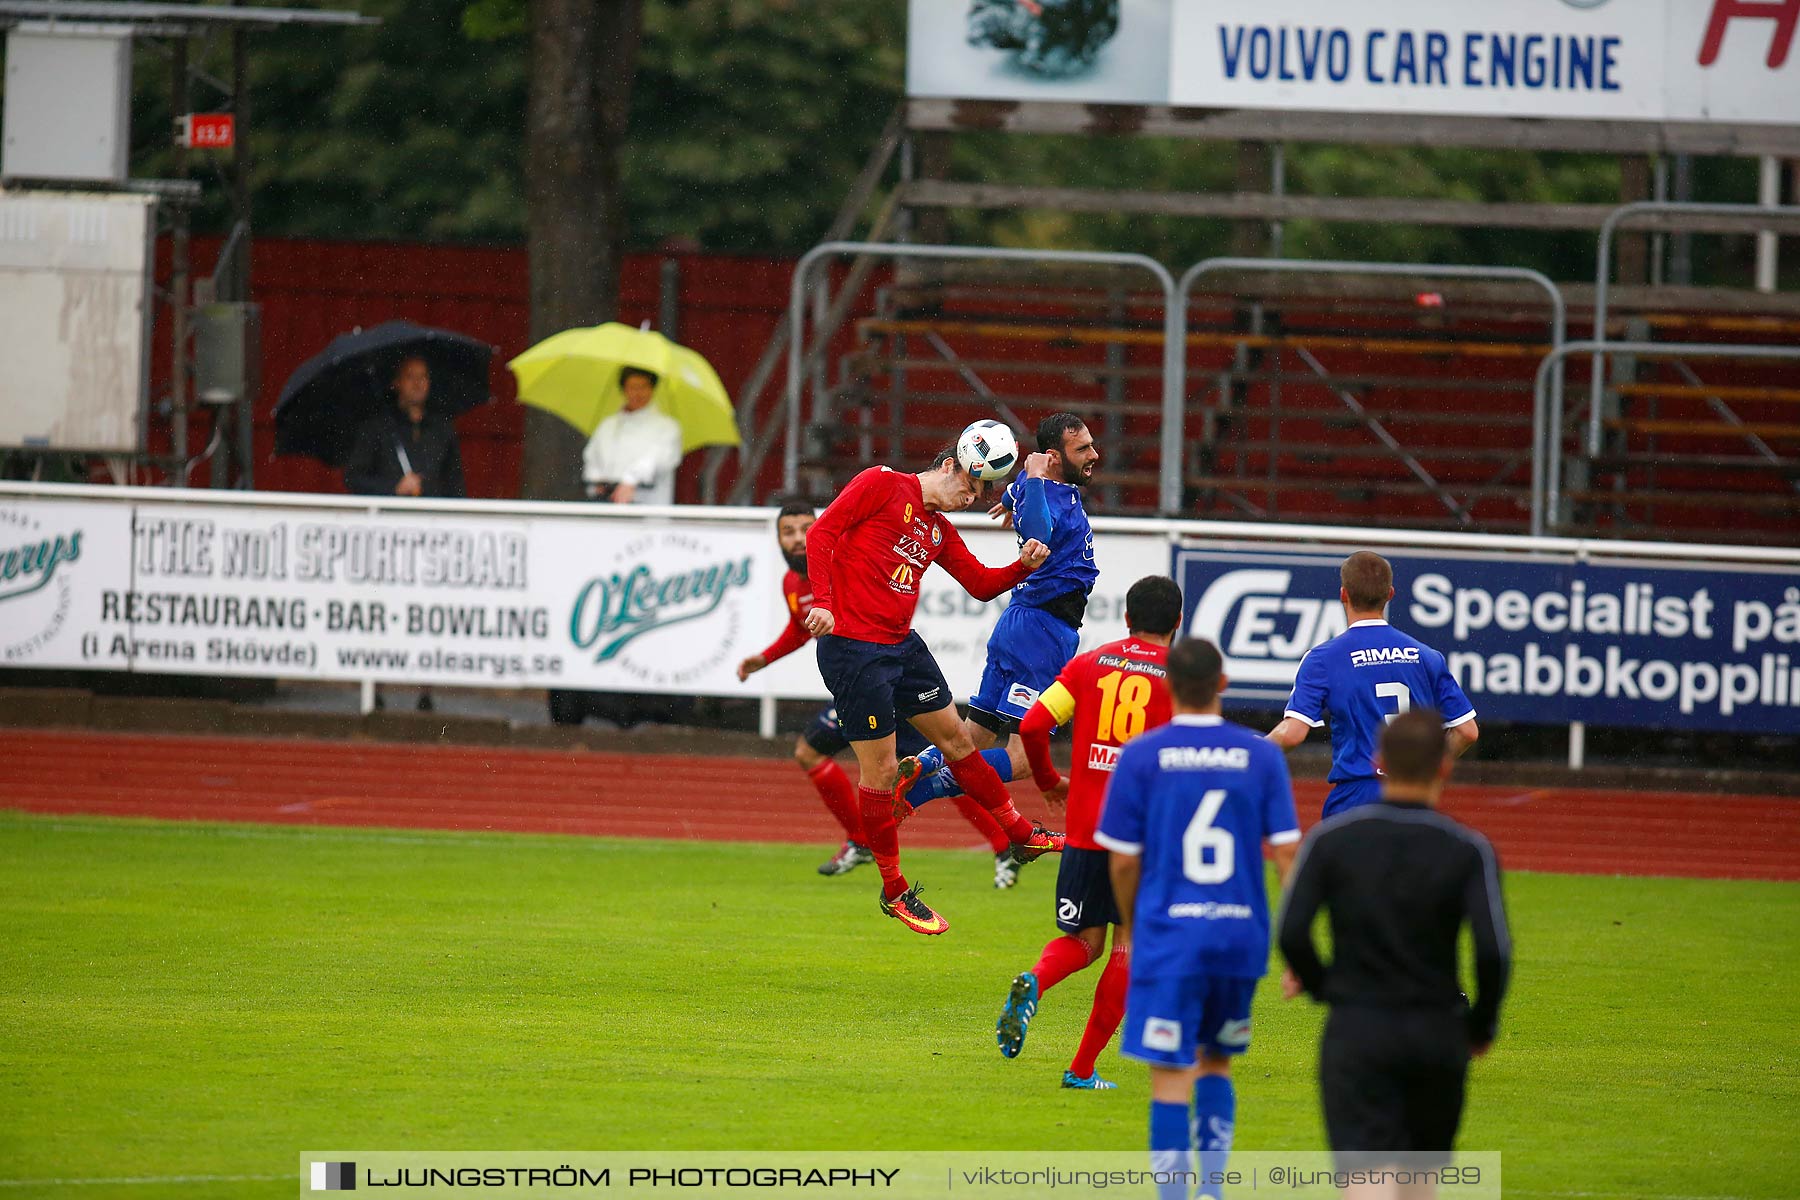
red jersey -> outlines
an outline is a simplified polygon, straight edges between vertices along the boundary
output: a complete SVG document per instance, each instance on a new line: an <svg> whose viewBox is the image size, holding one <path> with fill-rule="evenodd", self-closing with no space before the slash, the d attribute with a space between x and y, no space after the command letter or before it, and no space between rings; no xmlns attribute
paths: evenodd
<svg viewBox="0 0 1800 1200"><path fill-rule="evenodd" d="M771 664L804 646L812 638L804 623L814 604L813 589L807 577L790 569L785 574L782 587L789 614L788 623L776 640L760 653L766 665Z"/></svg>
<svg viewBox="0 0 1800 1200"><path fill-rule="evenodd" d="M975 558L944 514L926 510L918 476L877 466L859 473L824 511L808 532L807 553L814 605L833 614L835 635L867 642L895 645L907 636L918 601L920 578L935 560L974 597L989 601L1015 586L1031 572L1020 563L990 568Z"/></svg>
<svg viewBox="0 0 1800 1200"><path fill-rule="evenodd" d="M1053 786L1060 778L1050 760L1049 733L1057 726L1074 718L1072 764L1066 816L1067 845L1083 849L1101 849L1093 837L1120 746L1144 731L1170 722L1173 706L1167 682L1166 647L1128 637L1072 658L1024 718L1019 730L1039 788Z"/></svg>

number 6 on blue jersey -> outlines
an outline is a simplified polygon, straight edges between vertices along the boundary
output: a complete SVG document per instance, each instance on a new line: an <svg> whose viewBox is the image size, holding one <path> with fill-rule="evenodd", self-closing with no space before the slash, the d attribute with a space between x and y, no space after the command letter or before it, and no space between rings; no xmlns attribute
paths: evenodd
<svg viewBox="0 0 1800 1200"><path fill-rule="evenodd" d="M1203 885L1218 884L1229 880L1235 871L1235 839L1230 830L1213 824L1227 796L1226 789L1211 789L1204 794L1183 836L1183 874L1193 883ZM1206 856L1209 849L1213 853L1210 863Z"/></svg>

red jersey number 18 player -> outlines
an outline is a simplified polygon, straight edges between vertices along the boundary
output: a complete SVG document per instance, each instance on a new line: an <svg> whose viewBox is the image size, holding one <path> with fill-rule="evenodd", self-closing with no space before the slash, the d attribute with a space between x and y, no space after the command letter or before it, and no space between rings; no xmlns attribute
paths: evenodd
<svg viewBox="0 0 1800 1200"><path fill-rule="evenodd" d="M1168 576L1151 576L1139 580L1127 591L1126 623L1131 636L1072 658L1025 716L1019 732L1037 784L1054 807L1067 802L1067 843L1057 877L1055 923L1062 933L1045 945L1035 966L1015 977L995 1030L1002 1055L1018 1056L1042 992L1101 958L1109 925L1113 927L1113 949L1097 981L1087 1028L1061 1082L1066 1089L1108 1089L1116 1086L1097 1075L1096 1062L1123 1018L1129 978L1128 947L1118 933L1120 918L1111 889L1108 854L1094 839L1104 796L1122 744L1171 720L1171 701L1166 682L1166 655L1182 614L1182 592ZM1070 780L1064 781L1051 762L1049 740L1053 728L1073 720L1073 759Z"/></svg>
<svg viewBox="0 0 1800 1200"><path fill-rule="evenodd" d="M1013 842L1013 854L1024 862L1061 848L1061 840L1019 814L994 769L978 753L964 729L946 681L922 639L911 628L923 573L936 561L976 599L991 600L1017 584L1046 560L1048 548L1034 539L1021 546L1016 564L989 568L974 557L943 513L966 510L979 495L981 484L960 466L953 448L946 448L918 475L876 466L858 474L809 530L806 549L814 602L805 627L818 638L818 665L861 769L859 796L866 835L883 880L881 911L923 935L944 933L948 923L923 903L901 873L893 793L899 777L895 736L898 720L905 720L939 748L963 791L987 809Z"/></svg>

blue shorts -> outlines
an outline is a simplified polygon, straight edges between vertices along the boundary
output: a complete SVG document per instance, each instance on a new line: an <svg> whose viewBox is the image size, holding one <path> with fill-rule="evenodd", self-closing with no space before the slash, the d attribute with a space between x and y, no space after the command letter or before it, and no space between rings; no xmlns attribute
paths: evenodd
<svg viewBox="0 0 1800 1200"><path fill-rule="evenodd" d="M1140 980L1134 976L1129 985L1125 1019L1121 1031L1120 1053L1156 1066L1180 1069L1197 1065L1199 1053L1237 1055L1247 1051L1251 1037L1250 1008L1259 979L1230 976L1188 976Z"/></svg>
<svg viewBox="0 0 1800 1200"><path fill-rule="evenodd" d="M1321 816L1325 818L1359 807L1378 802L1381 798L1381 780L1376 777L1363 777L1333 783L1324 803Z"/></svg>
<svg viewBox="0 0 1800 1200"><path fill-rule="evenodd" d="M1079 632L1066 622L1036 607L1013 603L1003 611L988 642L986 664L977 693L970 699L971 719L994 732L1010 736L1043 690L1049 687L1079 647Z"/></svg>
<svg viewBox="0 0 1800 1200"><path fill-rule="evenodd" d="M844 736L835 707L827 706L818 711L801 735L816 752L831 758L849 747L849 740ZM896 757L916 756L931 744L909 724L900 723L896 732Z"/></svg>
<svg viewBox="0 0 1800 1200"><path fill-rule="evenodd" d="M948 685L924 642L915 631L891 646L830 635L817 639L817 661L823 681L833 698L844 736L848 741L875 740L894 734L898 723L911 717L953 706Z"/></svg>

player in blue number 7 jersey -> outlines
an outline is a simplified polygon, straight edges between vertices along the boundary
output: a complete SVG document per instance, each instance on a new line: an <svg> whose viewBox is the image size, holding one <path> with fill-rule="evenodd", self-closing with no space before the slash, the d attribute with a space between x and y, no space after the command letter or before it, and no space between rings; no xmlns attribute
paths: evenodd
<svg viewBox="0 0 1800 1200"><path fill-rule="evenodd" d="M1415 707L1435 709L1442 714L1452 758L1462 755L1480 737L1473 706L1448 669L1444 655L1389 625L1384 614L1394 594L1392 567L1385 558L1372 552L1359 550L1342 564L1340 599L1348 619L1345 632L1311 649L1301 662L1283 719L1266 737L1285 750L1298 745L1329 716L1332 758L1327 780L1332 784L1321 813L1323 818L1380 800L1379 772L1375 764L1376 747L1385 724Z"/></svg>
<svg viewBox="0 0 1800 1200"><path fill-rule="evenodd" d="M1178 643L1165 659L1175 714L1170 724L1142 734L1120 750L1095 839L1111 851L1110 873L1122 927L1115 940L1129 943L1131 966L1120 1052L1151 1067L1150 1151L1153 1171L1174 1177L1158 1185L1162 1197L1186 1199L1190 1153L1199 1150L1199 1197L1218 1197L1235 1121L1236 1098L1230 1074L1231 1057L1246 1052L1251 1040L1251 999L1269 958L1270 923L1262 848L1267 841L1282 883L1291 871L1300 836L1285 758L1265 737L1221 718L1219 694L1226 685L1219 649L1201 638Z"/></svg>

